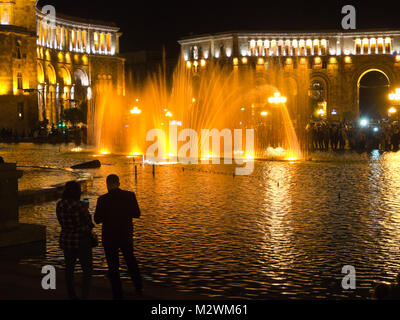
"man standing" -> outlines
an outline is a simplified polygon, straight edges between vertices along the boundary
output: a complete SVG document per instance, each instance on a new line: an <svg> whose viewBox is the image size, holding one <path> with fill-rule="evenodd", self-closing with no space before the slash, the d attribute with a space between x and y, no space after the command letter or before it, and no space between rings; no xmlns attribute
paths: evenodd
<svg viewBox="0 0 400 320"><path fill-rule="evenodd" d="M111 175L107 177L107 187L109 192L98 199L96 210L94 215L94 219L97 224L102 224L102 240L109 271L109 277L113 292L113 298L116 300L123 300L123 293L119 270L119 250L123 255L136 290L137 294L142 295L142 280L137 262L133 252L133 218L139 218L141 214L135 193L121 190L120 185L119 177L115 175Z"/></svg>

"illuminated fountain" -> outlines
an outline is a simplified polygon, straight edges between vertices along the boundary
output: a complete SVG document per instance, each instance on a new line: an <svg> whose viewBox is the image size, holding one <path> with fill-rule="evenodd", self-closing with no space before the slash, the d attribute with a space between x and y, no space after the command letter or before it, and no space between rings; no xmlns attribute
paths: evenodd
<svg viewBox="0 0 400 320"><path fill-rule="evenodd" d="M247 153L244 138L242 150L234 150L235 155L239 153L245 158L273 158L292 161L303 158L301 150L287 105L287 98L279 93L290 94L284 85L285 81L281 76L281 70L277 69L263 70L248 68L241 70L202 60L200 63L183 62L179 63L173 75L172 82L168 83L163 72L151 75L139 90L135 88L128 89L125 96L119 96L106 86L100 89L101 93L97 95L96 112L92 115L95 125L95 136L91 138L99 156L115 152L132 156L144 155L151 142L146 142L146 134L153 129L161 129L166 133L165 159L176 157L180 146L171 146L169 131L171 123L177 130L191 128L200 134L202 129L232 130L237 129L255 129L256 148L253 154ZM199 159L211 159L214 157L211 147L208 152L198 154ZM206 141L198 141L201 146Z"/></svg>

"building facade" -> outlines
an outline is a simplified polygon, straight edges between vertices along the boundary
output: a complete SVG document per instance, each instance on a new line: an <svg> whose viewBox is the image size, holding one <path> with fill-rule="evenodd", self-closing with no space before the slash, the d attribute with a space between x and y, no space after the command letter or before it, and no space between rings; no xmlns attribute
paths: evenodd
<svg viewBox="0 0 400 320"><path fill-rule="evenodd" d="M294 94L300 107L298 111L302 120L309 119L312 113L318 111L324 118L351 118L356 119L360 113L360 106L359 99L361 79L371 71L378 71L386 77L388 85L388 92L393 91L400 85L400 30L379 30L377 31L331 32L230 32L217 34L196 36L185 38L179 41L183 57L190 68L195 72L201 72L201 66L206 66L208 61L224 61L233 68L241 69L250 68L260 71L262 77L262 71L268 72L268 68L272 65L277 65L281 66L279 70L287 83L291 83L291 91L284 94ZM314 107L309 102L314 99L316 103ZM318 105L318 110L313 109Z"/></svg>
<svg viewBox="0 0 400 320"><path fill-rule="evenodd" d="M62 121L63 110L76 107L87 102L89 110L94 108L94 99L106 84L110 86L120 94L124 94L125 86L124 59L119 56L119 28L112 23L100 22L66 16L57 13L54 21L48 18L47 13L37 6L35 0L0 0L0 7L0 116L0 128L8 128L21 133L27 133L40 122L55 126Z"/></svg>

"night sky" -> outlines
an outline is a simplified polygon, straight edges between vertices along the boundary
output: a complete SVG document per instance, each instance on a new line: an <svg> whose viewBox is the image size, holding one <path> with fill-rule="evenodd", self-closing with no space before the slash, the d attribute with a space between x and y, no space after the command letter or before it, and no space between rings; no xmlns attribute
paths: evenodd
<svg viewBox="0 0 400 320"><path fill-rule="evenodd" d="M90 0L39 0L40 5L51 4L55 6L58 12L79 17L112 21L117 23L124 35L121 39L121 51L124 52L147 49L159 49L165 44L169 49L178 46L176 42L179 38L193 34L220 32L234 30L320 30L328 29L340 30L342 17L341 11L342 5L351 4L357 8L357 28L363 29L370 28L386 28L395 27L400 28L400 2L388 1L315 1L296 1L268 0L253 2L247 0L239 1L223 1L219 0L209 1L157 1L151 0L143 1L126 1L116 0L104 2Z"/></svg>

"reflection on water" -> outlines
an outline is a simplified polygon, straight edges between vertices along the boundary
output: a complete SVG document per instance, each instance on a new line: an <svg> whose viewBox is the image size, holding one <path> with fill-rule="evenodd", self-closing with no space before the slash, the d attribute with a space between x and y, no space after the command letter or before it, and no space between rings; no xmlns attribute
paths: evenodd
<svg viewBox="0 0 400 320"><path fill-rule="evenodd" d="M354 157L355 161L347 161L352 155L346 155L346 161L296 162L256 162L255 174L245 177L233 177L234 168L229 166L192 166L183 171L180 165L157 167L154 179L151 167L138 165L138 179L135 181L133 160L122 156L103 156L101 169L90 171L95 177L93 189L88 195L92 209L98 196L106 191L104 180L109 173L119 174L123 186L136 192L143 211L143 218L136 223L135 237L137 252L146 279L176 287L183 291L204 293L212 297L237 298L347 298L368 297L370 288L378 281L392 281L400 269L400 154L375 155L371 157ZM20 211L21 221L46 224L48 228L46 257L27 259L25 263L62 265L62 254L57 246L59 229L55 215L55 202L46 204L22 207ZM86 153L67 153L50 146L35 147L31 144L29 156L18 148L2 150L2 156L7 160L11 159L27 165L47 165L65 168L93 157ZM346 292L340 289L343 265L354 265L357 270L357 292ZM95 248L95 264L98 274L104 274L105 260L100 248Z"/></svg>

